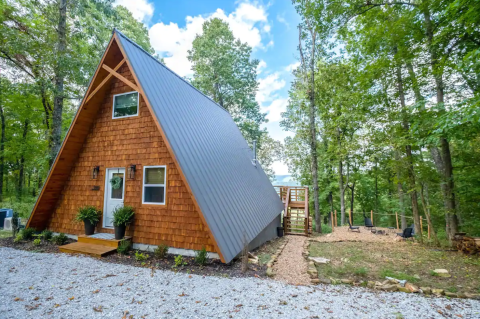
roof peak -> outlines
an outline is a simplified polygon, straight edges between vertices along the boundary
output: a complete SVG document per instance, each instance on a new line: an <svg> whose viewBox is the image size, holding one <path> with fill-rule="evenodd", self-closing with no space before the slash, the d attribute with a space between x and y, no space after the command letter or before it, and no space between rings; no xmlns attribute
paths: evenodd
<svg viewBox="0 0 480 319"><path fill-rule="evenodd" d="M229 112L224 108L212 99L197 88L194 86L184 78L179 75L157 59L134 41L132 40L120 31L115 27L114 26L112 33L113 34L117 33L117 34L121 36L126 40L139 49L148 56L167 70L187 84L204 96L211 101L217 106L227 113L231 116Z"/></svg>

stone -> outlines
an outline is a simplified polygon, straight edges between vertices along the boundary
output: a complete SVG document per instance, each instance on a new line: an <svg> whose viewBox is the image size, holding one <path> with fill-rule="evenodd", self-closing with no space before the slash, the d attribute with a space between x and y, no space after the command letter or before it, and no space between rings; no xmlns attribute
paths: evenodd
<svg viewBox="0 0 480 319"><path fill-rule="evenodd" d="M448 271L449 270L443 269L436 269L433 271L435 275L441 277L450 278L451 276Z"/></svg>
<svg viewBox="0 0 480 319"><path fill-rule="evenodd" d="M430 295L432 293L432 289L429 287L420 287L420 290L426 295Z"/></svg>
<svg viewBox="0 0 480 319"><path fill-rule="evenodd" d="M457 297L460 298L466 298L466 294L464 293L459 292L458 294L457 292Z"/></svg>
<svg viewBox="0 0 480 319"><path fill-rule="evenodd" d="M353 280L347 279L341 279L341 282L344 284L352 284L353 282Z"/></svg>
<svg viewBox="0 0 480 319"><path fill-rule="evenodd" d="M419 288L415 285L410 283L406 283L405 285L405 289L406 288L410 290L410 292L414 293L418 293L419 292Z"/></svg>
<svg viewBox="0 0 480 319"><path fill-rule="evenodd" d="M452 292L445 292L445 296L452 298L457 298L457 294Z"/></svg>
<svg viewBox="0 0 480 319"><path fill-rule="evenodd" d="M324 278L320 279L320 282L324 284L330 284L333 282L329 279L327 278Z"/></svg>
<svg viewBox="0 0 480 319"><path fill-rule="evenodd" d="M443 295L444 294L444 290L442 289L432 289L432 294L439 296Z"/></svg>
<svg viewBox="0 0 480 319"><path fill-rule="evenodd" d="M398 291L406 293L411 293L411 291L407 288L399 284L397 284Z"/></svg>
<svg viewBox="0 0 480 319"><path fill-rule="evenodd" d="M384 291L388 291L391 292L396 291L398 290L397 285L391 284L386 284L388 285L382 285L379 289Z"/></svg>
<svg viewBox="0 0 480 319"><path fill-rule="evenodd" d="M267 268L266 275L269 277L273 277L274 275L273 268Z"/></svg>
<svg viewBox="0 0 480 319"><path fill-rule="evenodd" d="M326 264L330 262L330 259L325 258L321 257L309 257L309 260L314 263L317 264Z"/></svg>
<svg viewBox="0 0 480 319"><path fill-rule="evenodd" d="M313 284L317 284L320 283L320 279L316 278L317 279L311 279L311 283Z"/></svg>
<svg viewBox="0 0 480 319"><path fill-rule="evenodd" d="M367 287L370 288L374 288L375 286L375 282L373 281L368 281L367 283Z"/></svg>
<svg viewBox="0 0 480 319"><path fill-rule="evenodd" d="M422 279L421 278L418 274L414 274L414 276L413 277L418 280Z"/></svg>
<svg viewBox="0 0 480 319"><path fill-rule="evenodd" d="M465 294L466 298L475 299L480 299L480 294L466 293Z"/></svg>

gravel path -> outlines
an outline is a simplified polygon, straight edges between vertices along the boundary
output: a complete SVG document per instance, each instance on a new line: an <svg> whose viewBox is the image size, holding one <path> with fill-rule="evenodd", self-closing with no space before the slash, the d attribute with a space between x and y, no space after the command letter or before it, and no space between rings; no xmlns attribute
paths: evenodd
<svg viewBox="0 0 480 319"><path fill-rule="evenodd" d="M321 318L476 318L480 318L480 302L471 300L454 300L430 298L412 294L371 292L364 289L344 286L292 286L268 279L203 277L195 275L179 274L169 271L158 271L154 273L149 269L102 262L88 257L75 257L61 254L34 253L6 248L0 248L0 318L121 318L128 311L126 318L171 318L309 318L317 316Z"/></svg>
<svg viewBox="0 0 480 319"><path fill-rule="evenodd" d="M306 285L310 284L310 278L307 273L308 263L302 255L304 244L308 237L291 235L292 236L288 236L288 242L274 265L275 279L279 280L286 283L300 285Z"/></svg>

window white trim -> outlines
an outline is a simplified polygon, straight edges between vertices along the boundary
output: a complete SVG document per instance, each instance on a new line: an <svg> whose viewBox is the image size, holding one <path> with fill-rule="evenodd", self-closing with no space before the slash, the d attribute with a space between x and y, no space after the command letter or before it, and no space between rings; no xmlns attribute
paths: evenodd
<svg viewBox="0 0 480 319"><path fill-rule="evenodd" d="M166 195L167 175L167 166L165 165L157 165L153 166L143 166L143 171L142 192L142 204L157 205L165 205L166 203ZM146 175L145 173L147 168L164 168L165 170L164 180L164 184L145 184ZM164 199L163 203L153 202L146 202L145 199L145 187L163 187L164 189Z"/></svg>
<svg viewBox="0 0 480 319"><path fill-rule="evenodd" d="M139 112L139 108L140 96L138 91L131 91L129 92L113 95L112 114L112 119L115 119L124 118L138 116ZM130 94L134 94L132 93L137 93L137 113L132 115L129 115L117 117L114 116L115 112L114 113L115 107L115 100L117 96L125 95Z"/></svg>

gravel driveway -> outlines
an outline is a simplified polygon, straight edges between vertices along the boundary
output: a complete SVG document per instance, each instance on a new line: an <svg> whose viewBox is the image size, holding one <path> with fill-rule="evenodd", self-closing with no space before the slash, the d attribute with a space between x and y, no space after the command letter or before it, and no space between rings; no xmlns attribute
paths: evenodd
<svg viewBox="0 0 480 319"><path fill-rule="evenodd" d="M153 275L151 270L103 262L87 257L78 257L61 254L34 253L6 248L0 248L0 318L122 318L126 313L128 318L177 318L316 318L410 318L480 318L480 302L471 300L428 298L419 295L399 293L380 293L344 286L293 286L267 279L205 277L157 270Z"/></svg>

